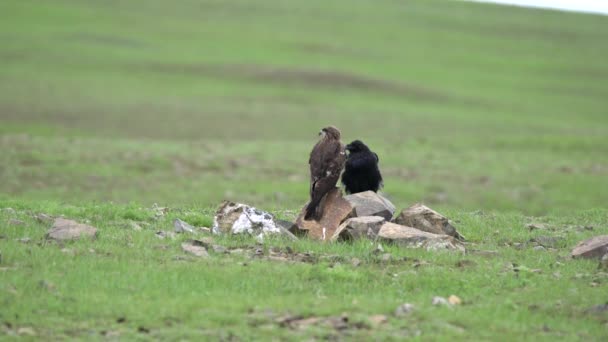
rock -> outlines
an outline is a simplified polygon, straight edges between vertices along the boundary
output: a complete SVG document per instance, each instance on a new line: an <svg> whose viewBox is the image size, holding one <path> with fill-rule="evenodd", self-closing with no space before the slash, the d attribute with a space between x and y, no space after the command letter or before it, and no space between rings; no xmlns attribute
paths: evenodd
<svg viewBox="0 0 608 342"><path fill-rule="evenodd" d="M355 267L357 267L361 265L361 260L357 258L353 258L352 260L351 258L351 264Z"/></svg>
<svg viewBox="0 0 608 342"><path fill-rule="evenodd" d="M293 240L298 240L295 236L285 229L276 223L272 215L268 213L247 205L228 201L224 201L220 206L215 215L212 230L213 234L250 234L260 238L268 234L277 234L285 236Z"/></svg>
<svg viewBox="0 0 608 342"><path fill-rule="evenodd" d="M35 336L37 335L34 329L30 327L21 327L17 329L17 334L21 336Z"/></svg>
<svg viewBox="0 0 608 342"><path fill-rule="evenodd" d="M424 248L429 251L444 250L454 250L462 252L465 252L465 249L461 242L450 236L434 234L426 232L410 227L400 225L393 223L387 222L381 226L378 234L378 238L394 242L409 247L420 248Z"/></svg>
<svg viewBox="0 0 608 342"><path fill-rule="evenodd" d="M21 220L15 219L11 219L8 221L8 225L13 226L21 226L25 225L25 222Z"/></svg>
<svg viewBox="0 0 608 342"><path fill-rule="evenodd" d="M372 191L367 191L348 195L344 197L352 206L354 209L354 214L356 217L373 216L378 216L382 217L387 221L391 219L395 211L395 207L389 200L378 194Z"/></svg>
<svg viewBox="0 0 608 342"><path fill-rule="evenodd" d="M608 253L602 257L598 266L598 268L604 270L608 270Z"/></svg>
<svg viewBox="0 0 608 342"><path fill-rule="evenodd" d="M395 316L400 317L406 316L413 312L415 308L414 305L413 305L409 303L404 303L396 308L394 314Z"/></svg>
<svg viewBox="0 0 608 342"><path fill-rule="evenodd" d="M183 221L179 219L175 219L173 223L175 233L195 233L195 228L186 222Z"/></svg>
<svg viewBox="0 0 608 342"><path fill-rule="evenodd" d="M43 224L48 224L54 221L54 218L49 215L43 213L39 213L34 216L34 217L37 221Z"/></svg>
<svg viewBox="0 0 608 342"><path fill-rule="evenodd" d="M587 259L596 258L601 258L608 253L608 235L603 235L599 236L596 236L587 240L579 242L574 248L571 253L572 258L589 258Z"/></svg>
<svg viewBox="0 0 608 342"><path fill-rule="evenodd" d="M191 240L181 244L181 248L186 252L194 255L198 257L208 257L209 255L207 251L207 250L202 242L197 240Z"/></svg>
<svg viewBox="0 0 608 342"><path fill-rule="evenodd" d="M3 208L2 211L7 214L10 215L15 215L16 213L16 212L13 208L7 207L8 208Z"/></svg>
<svg viewBox="0 0 608 342"><path fill-rule="evenodd" d="M167 238L174 239L175 237L175 233L171 231L157 231L154 235L160 239L164 239Z"/></svg>
<svg viewBox="0 0 608 342"><path fill-rule="evenodd" d="M451 305L448 300L442 297L436 296L432 298L432 305L437 306L449 306Z"/></svg>
<svg viewBox="0 0 608 342"><path fill-rule="evenodd" d="M363 217L356 217L348 219L341 224L331 238L332 241L340 239L345 240L355 240L363 238L375 239L381 226L386 222L384 218L380 216L365 216Z"/></svg>
<svg viewBox="0 0 608 342"><path fill-rule="evenodd" d="M452 305L458 305L462 304L462 301L458 296L454 295L450 295L448 298L448 302Z"/></svg>
<svg viewBox="0 0 608 342"><path fill-rule="evenodd" d="M83 237L95 238L97 235L97 229L94 227L76 222L71 220L60 218L56 218L53 225L46 235L46 238L60 241L77 239Z"/></svg>
<svg viewBox="0 0 608 342"><path fill-rule="evenodd" d="M562 237L556 236L538 236L531 239L530 238L530 242L534 243L539 246L541 246L547 248L556 248L560 242L564 240Z"/></svg>
<svg viewBox="0 0 608 342"><path fill-rule="evenodd" d="M142 228L137 222L133 221L128 221L127 223L128 227L136 231L141 231L142 229Z"/></svg>
<svg viewBox="0 0 608 342"><path fill-rule="evenodd" d="M375 315L369 316L368 319L373 326L376 327L377 327L388 322L388 317L385 315L377 314Z"/></svg>
<svg viewBox="0 0 608 342"><path fill-rule="evenodd" d="M589 314L593 314L606 313L604 312L608 311L608 301L607 303L593 306L585 310L585 313Z"/></svg>
<svg viewBox="0 0 608 342"><path fill-rule="evenodd" d="M220 254L224 254L229 253L228 249L223 246L219 245L212 245L212 248L214 252Z"/></svg>
<svg viewBox="0 0 608 342"><path fill-rule="evenodd" d="M447 218L435 211L419 203L417 203L410 207L403 210L392 222L398 224L415 228L427 232L435 234L443 234L455 237L460 240L464 240L464 237L458 233L454 227L452 226Z"/></svg>
<svg viewBox="0 0 608 342"><path fill-rule="evenodd" d="M386 253L381 256L381 261L384 262L390 262L392 259L392 255L390 253Z"/></svg>
<svg viewBox="0 0 608 342"><path fill-rule="evenodd" d="M313 220L305 220L304 218L306 205L302 209L296 221L296 231L304 231L307 235L313 239L324 241L329 241L333 236L335 232L343 221L351 216L353 212L353 206L343 197L340 189L336 188L327 193L321 203L323 215L319 221Z"/></svg>
<svg viewBox="0 0 608 342"><path fill-rule="evenodd" d="M547 249L541 245L539 245L532 248L534 249L532 250L537 251L544 251Z"/></svg>

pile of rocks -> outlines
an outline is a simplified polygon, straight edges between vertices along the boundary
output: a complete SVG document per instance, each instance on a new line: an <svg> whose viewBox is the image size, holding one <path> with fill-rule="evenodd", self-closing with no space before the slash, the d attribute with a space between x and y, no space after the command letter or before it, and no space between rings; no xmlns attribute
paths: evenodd
<svg viewBox="0 0 608 342"><path fill-rule="evenodd" d="M226 233L238 234L247 233L254 235L261 239L266 234L281 234L293 239L302 236L321 241L339 241L363 239L391 242L409 247L424 248L428 250L455 250L464 252L463 236L459 234L446 217L421 204L416 204L403 210L394 219L395 207L390 201L379 194L370 191L343 196L341 190L336 188L327 194L322 203L323 216L318 220L304 220L304 206L294 224L274 219L271 214L243 204L228 202L224 202L217 211L214 220L213 232L217 234Z"/></svg>

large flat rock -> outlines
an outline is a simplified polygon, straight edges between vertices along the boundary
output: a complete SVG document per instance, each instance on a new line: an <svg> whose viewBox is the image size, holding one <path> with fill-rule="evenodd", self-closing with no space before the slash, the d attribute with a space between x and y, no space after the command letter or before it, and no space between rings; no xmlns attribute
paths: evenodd
<svg viewBox="0 0 608 342"><path fill-rule="evenodd" d="M387 199L373 191L367 191L348 195L344 197L354 208L354 216L360 217L367 216L380 216L389 221L392 217L395 211L395 206Z"/></svg>
<svg viewBox="0 0 608 342"><path fill-rule="evenodd" d="M454 237L441 234L435 234L427 232L411 227L401 225L389 222L385 222L381 227L378 233L378 239L380 239L395 243L412 248L424 248L429 251L444 250L453 250L461 252L465 252L465 249L462 243L455 239Z"/></svg>
<svg viewBox="0 0 608 342"><path fill-rule="evenodd" d="M417 203L401 211L401 212L392 222L400 225L412 227L423 231L435 234L443 234L455 237L460 240L464 240L464 237L456 231L447 218L430 208L418 203Z"/></svg>
<svg viewBox="0 0 608 342"><path fill-rule="evenodd" d="M47 233L46 235L47 239L61 241L78 239L83 237L87 238L95 238L97 234L97 228L84 224L79 223L75 221L62 218L56 218L53 225Z"/></svg>
<svg viewBox="0 0 608 342"><path fill-rule="evenodd" d="M587 258L589 259L594 258L601 259L604 255L608 254L608 235L599 235L591 238L580 242L575 246L570 255L574 258Z"/></svg>
<svg viewBox="0 0 608 342"><path fill-rule="evenodd" d="M296 221L296 229L307 234L310 238L323 241L329 241L333 236L343 221L351 216L353 212L353 207L342 195L340 188L335 188L327 193L321 203L323 214L319 221L313 220L304 220L306 206L303 207Z"/></svg>

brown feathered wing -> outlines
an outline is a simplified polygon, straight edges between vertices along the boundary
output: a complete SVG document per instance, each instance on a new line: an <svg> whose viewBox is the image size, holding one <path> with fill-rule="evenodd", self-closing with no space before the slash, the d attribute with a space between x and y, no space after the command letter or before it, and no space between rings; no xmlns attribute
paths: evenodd
<svg viewBox="0 0 608 342"><path fill-rule="evenodd" d="M306 209L305 219L308 220L312 218L319 220L322 216L322 211L319 205L325 194L335 187L345 163L346 155L344 146L339 140L329 137L321 140L316 144L311 152L309 161L311 177L310 184L310 201Z"/></svg>

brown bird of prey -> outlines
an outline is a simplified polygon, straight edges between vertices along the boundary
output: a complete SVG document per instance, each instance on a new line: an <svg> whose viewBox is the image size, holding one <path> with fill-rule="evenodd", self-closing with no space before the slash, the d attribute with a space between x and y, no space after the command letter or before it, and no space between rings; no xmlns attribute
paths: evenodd
<svg viewBox="0 0 608 342"><path fill-rule="evenodd" d="M321 137L310 153L309 163L311 176L310 183L310 201L306 208L305 220L309 220L313 218L318 221L323 215L322 210L319 205L324 196L331 190L334 189L342 171L346 158L345 147L340 141L340 132L336 127L330 126L322 129L319 134Z"/></svg>

